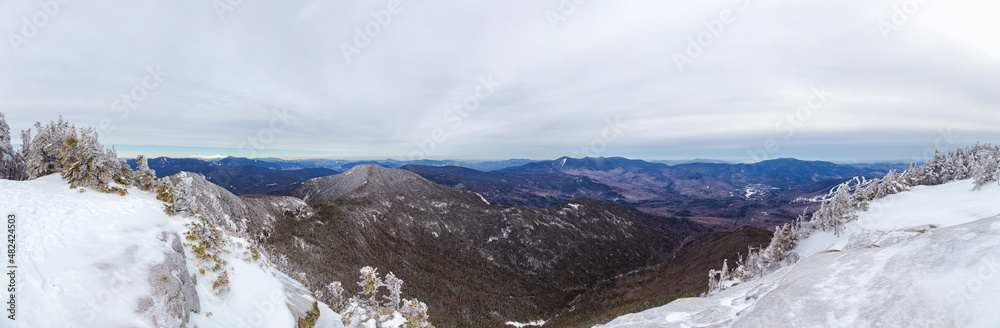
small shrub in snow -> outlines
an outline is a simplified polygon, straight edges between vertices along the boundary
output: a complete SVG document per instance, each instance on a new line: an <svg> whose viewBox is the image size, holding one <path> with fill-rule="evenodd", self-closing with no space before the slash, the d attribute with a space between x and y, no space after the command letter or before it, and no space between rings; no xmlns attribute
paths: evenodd
<svg viewBox="0 0 1000 328"><path fill-rule="evenodd" d="M244 253L244 260L250 263L258 262L262 259L262 255L258 247L250 240L250 245L246 246L246 250Z"/></svg>
<svg viewBox="0 0 1000 328"><path fill-rule="evenodd" d="M315 324L318 320L320 316L320 311L318 307L318 302L313 302L313 308L309 311L308 311L304 317L298 318L297 323L298 321L297 328L311 328L315 327Z"/></svg>
<svg viewBox="0 0 1000 328"><path fill-rule="evenodd" d="M408 321L402 325L403 328L414 328L433 327L429 321L429 318L427 312L428 309L425 303L414 300L404 300L402 307L399 312Z"/></svg>
<svg viewBox="0 0 1000 328"><path fill-rule="evenodd" d="M200 274L207 276L211 274L216 275L213 284L213 289L220 294L227 292L229 288L229 282L227 269L229 264L221 255L229 252L225 249L228 246L227 237L223 231L216 226L204 220L198 220L200 221L187 224L189 229L185 234L186 242L183 244L190 249L195 258L195 264L198 268Z"/></svg>
<svg viewBox="0 0 1000 328"><path fill-rule="evenodd" d="M216 279L213 283L213 290L220 294L225 293L229 291L229 284L228 271L223 271L218 275Z"/></svg>

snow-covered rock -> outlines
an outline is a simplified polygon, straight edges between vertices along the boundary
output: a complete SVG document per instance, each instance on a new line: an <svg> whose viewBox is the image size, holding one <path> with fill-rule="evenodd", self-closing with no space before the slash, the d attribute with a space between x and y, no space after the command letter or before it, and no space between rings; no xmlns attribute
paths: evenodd
<svg viewBox="0 0 1000 328"><path fill-rule="evenodd" d="M296 327L297 319L313 308L316 300L302 284L268 265L267 257L250 262L239 249L247 240L228 234L232 252L223 254L229 276L229 292L217 293L210 280L199 274L189 249L181 245L188 223L195 219L165 215L162 203L151 194L132 188L127 196L106 194L83 188L72 189L55 174L28 181L0 180L0 210L16 217L17 263L16 320L2 319L1 327ZM319 307L323 317L318 327L341 327L339 316L320 302Z"/></svg>
<svg viewBox="0 0 1000 328"><path fill-rule="evenodd" d="M661 307L620 317L600 327L948 327L1000 327L1000 283L1000 201L1000 186L993 184L973 192L971 179L936 186L917 186L911 190L875 201L867 212L860 213L859 220L846 224L844 234L816 233L798 243L796 250L803 260L758 279L740 284L709 297L680 299Z"/></svg>

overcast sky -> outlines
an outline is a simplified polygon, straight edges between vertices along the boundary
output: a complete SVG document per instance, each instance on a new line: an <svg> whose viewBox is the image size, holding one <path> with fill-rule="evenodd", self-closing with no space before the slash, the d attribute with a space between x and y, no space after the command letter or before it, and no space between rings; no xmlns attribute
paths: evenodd
<svg viewBox="0 0 1000 328"><path fill-rule="evenodd" d="M0 1L0 108L15 132L62 116L78 126L100 126L104 143L117 145L121 154L277 157L492 159L621 156L648 159L718 158L743 162L785 157L842 161L914 159L933 147L954 148L979 141L1000 143L1000 23L996 1L877 1L867 0L819 1L570 1L300 1L176 0L146 1L12 1Z"/></svg>

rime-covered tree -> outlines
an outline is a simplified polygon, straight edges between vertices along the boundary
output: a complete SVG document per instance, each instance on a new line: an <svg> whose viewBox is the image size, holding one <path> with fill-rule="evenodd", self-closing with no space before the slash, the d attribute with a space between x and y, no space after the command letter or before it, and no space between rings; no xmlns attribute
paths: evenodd
<svg viewBox="0 0 1000 328"><path fill-rule="evenodd" d="M21 148L20 152L22 156L26 160L30 152L30 144L32 140L31 135L31 129L21 130L21 137L22 141Z"/></svg>
<svg viewBox="0 0 1000 328"><path fill-rule="evenodd" d="M115 173L114 181L118 184L122 186L131 186L135 184L136 172L130 167L126 161L117 159L117 155L116 151L113 146L109 151L110 158L112 158L118 163L118 167ZM143 190L149 191L146 189L140 189Z"/></svg>
<svg viewBox="0 0 1000 328"><path fill-rule="evenodd" d="M0 179L17 180L24 180L27 178L25 161L21 153L14 150L11 141L9 125L6 123L4 113L0 112Z"/></svg>
<svg viewBox="0 0 1000 328"><path fill-rule="evenodd" d="M139 155L136 160L137 168L134 174L134 180L133 184L141 190L147 191L151 191L154 189L156 176L154 171L149 168L147 158L143 155Z"/></svg>
<svg viewBox="0 0 1000 328"><path fill-rule="evenodd" d="M343 287L341 282L335 281L326 286L327 292L330 294L328 295L332 301L328 304L334 311L339 313L345 311L350 304L348 302L348 298L344 295L345 291ZM317 293L318 297L321 294Z"/></svg>
<svg viewBox="0 0 1000 328"><path fill-rule="evenodd" d="M177 175L171 177L173 181L167 178L156 180L153 187L153 191L156 195L157 199L164 202L165 212L169 215L194 216L199 216L204 214L205 208L194 195L194 191L192 185L192 178L187 175L196 173L182 172Z"/></svg>
<svg viewBox="0 0 1000 328"><path fill-rule="evenodd" d="M332 298L331 306L333 310L342 312L342 320L345 326L350 328L364 327L367 322L374 322L376 327L383 327L384 323L393 319L398 312L406 321L401 327L408 328L434 328L428 318L426 304L415 300L401 299L403 281L390 272L385 278L380 277L375 267L365 267L360 270L361 275L358 284L362 289L360 294L348 299L343 294L344 290L339 282L332 282L327 288ZM382 295L383 302L378 299L384 286L389 295Z"/></svg>
<svg viewBox="0 0 1000 328"><path fill-rule="evenodd" d="M64 141L69 135L75 135L75 127L64 120L60 117L58 122L51 122L45 126L40 123L35 124L36 135L32 139L31 143L27 143L30 151L26 157L27 171L28 176L32 179L46 175L59 172L62 168L62 162L59 157L59 152L62 150Z"/></svg>
<svg viewBox="0 0 1000 328"><path fill-rule="evenodd" d="M130 168L124 167L117 158L116 151L112 148L105 150L103 146L99 141L97 132L94 128L88 127L82 130L79 136L73 133L64 138L63 145L57 156L62 166L61 177L69 183L71 188L82 187L91 187L100 191L110 193L126 194L127 183L132 172Z"/></svg>
<svg viewBox="0 0 1000 328"><path fill-rule="evenodd" d="M139 172L135 172L126 162L118 159L116 150L113 146L106 150L100 142L97 130L91 127L82 128L78 136L74 126L65 121L60 117L58 122L52 122L44 126L40 123L35 124L37 134L32 138L30 129L22 132L23 145L21 153L27 178L35 178L45 175L58 172L63 179L69 182L71 188L88 187L107 193L127 194L127 187L135 185L141 190L157 192L159 198L168 204L168 213L171 208L184 208L191 202L186 198L177 196L177 192L168 184L158 184L155 179L155 172L149 169L144 156L140 156ZM0 142L6 141L9 148L9 132ZM11 157L16 158L18 154L11 149ZM7 131L6 124L2 124L3 131ZM177 203L184 200L185 204Z"/></svg>

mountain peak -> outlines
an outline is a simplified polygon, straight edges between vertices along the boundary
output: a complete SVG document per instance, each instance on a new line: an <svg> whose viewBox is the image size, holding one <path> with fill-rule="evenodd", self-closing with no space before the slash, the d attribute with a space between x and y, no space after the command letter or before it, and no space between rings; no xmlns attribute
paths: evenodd
<svg viewBox="0 0 1000 328"><path fill-rule="evenodd" d="M386 168L376 164L362 164L353 167L345 172L337 175L319 178L317 179L330 178L345 182L355 187L360 187L369 182L377 182L384 183L416 179L423 180L422 178L408 171L403 170Z"/></svg>
<svg viewBox="0 0 1000 328"><path fill-rule="evenodd" d="M572 169L607 170L618 168L624 166L647 166L651 165L658 166L663 164L653 164L640 160L636 160L619 157L593 157L573 158L565 156L553 161L548 162L551 167L557 170Z"/></svg>
<svg viewBox="0 0 1000 328"><path fill-rule="evenodd" d="M448 188L429 181L410 171L386 168L375 164L364 164L356 166L345 172L339 174L316 178L304 182L288 195L299 198L309 203L316 203L327 202L351 194L359 196L368 195L434 195L458 192L458 190L452 191ZM476 199L478 202L479 196L471 197L465 194L465 198Z"/></svg>

